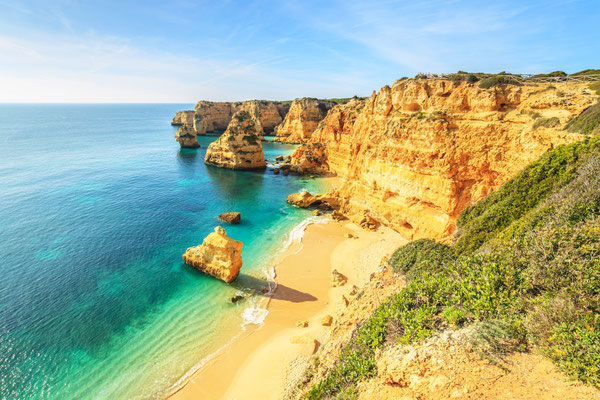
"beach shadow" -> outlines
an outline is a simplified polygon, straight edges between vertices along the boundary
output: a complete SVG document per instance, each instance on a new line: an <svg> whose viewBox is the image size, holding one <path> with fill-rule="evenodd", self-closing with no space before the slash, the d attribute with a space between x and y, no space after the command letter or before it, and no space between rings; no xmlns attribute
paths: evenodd
<svg viewBox="0 0 600 400"><path fill-rule="evenodd" d="M278 284L272 296L273 299L297 303L317 301L318 299L309 293L303 292L282 284ZM244 274L240 274L236 280L230 285L240 290L249 289L255 291L256 295L267 296L269 294L263 293L263 289L268 288L268 284L266 280Z"/></svg>

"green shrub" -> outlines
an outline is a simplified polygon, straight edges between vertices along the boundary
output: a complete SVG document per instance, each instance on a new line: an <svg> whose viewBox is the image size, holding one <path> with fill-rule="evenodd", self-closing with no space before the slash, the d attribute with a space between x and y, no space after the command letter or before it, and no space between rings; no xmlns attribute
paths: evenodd
<svg viewBox="0 0 600 400"><path fill-rule="evenodd" d="M560 125L560 120L556 117L552 117L548 118L541 118L537 119L533 126L533 129L537 129L540 127L552 128L557 126Z"/></svg>
<svg viewBox="0 0 600 400"><path fill-rule="evenodd" d="M565 77L568 75L563 71L555 71L550 73L544 74L537 74L533 76L533 78L548 77Z"/></svg>
<svg viewBox="0 0 600 400"><path fill-rule="evenodd" d="M480 88L487 89L500 85L509 85L507 84L521 86L521 83L515 79L508 76L493 76L484 79L480 81L479 86Z"/></svg>
<svg viewBox="0 0 600 400"><path fill-rule="evenodd" d="M597 103L588 108L584 111L578 116L572 119L567 123L566 128L569 131L574 132L578 132L582 134L588 135L593 134L600 134L600 102Z"/></svg>
<svg viewBox="0 0 600 400"><path fill-rule="evenodd" d="M587 76L600 75L600 69L586 69L572 74L569 76Z"/></svg>

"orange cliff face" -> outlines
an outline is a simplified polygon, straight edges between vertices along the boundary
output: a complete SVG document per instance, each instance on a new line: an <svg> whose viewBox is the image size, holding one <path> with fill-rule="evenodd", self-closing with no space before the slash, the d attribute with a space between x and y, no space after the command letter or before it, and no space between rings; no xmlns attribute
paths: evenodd
<svg viewBox="0 0 600 400"><path fill-rule="evenodd" d="M310 98L300 98L293 101L289 110L282 123L275 129L276 135L275 141L290 143L302 143L306 142L310 139L312 134L331 108L336 104L332 102Z"/></svg>
<svg viewBox="0 0 600 400"><path fill-rule="evenodd" d="M282 122L286 115L289 109L289 105L283 103L258 100L251 100L242 102L220 102L200 101L197 103L194 111L182 111L177 113L173 118L172 125L187 125L192 126L197 135L203 135L209 132L226 130L234 114L240 111L246 111L250 113L255 122L260 135L273 133L276 126Z"/></svg>
<svg viewBox="0 0 600 400"><path fill-rule="evenodd" d="M496 189L530 163L555 146L580 140L582 136L562 130L565 123L595 102L597 98L583 84L563 83L525 86L503 85L481 90L477 84L437 79L396 81L392 87L386 86L366 100L356 100L333 108L312 135L310 143L300 147L292 157L293 165L302 165L305 171L325 169L345 179L339 189L342 212L358 216L366 211L380 222L391 227L410 239L428 237L438 239L448 238L455 228L455 223L461 211ZM320 157L314 157L316 147Z"/></svg>

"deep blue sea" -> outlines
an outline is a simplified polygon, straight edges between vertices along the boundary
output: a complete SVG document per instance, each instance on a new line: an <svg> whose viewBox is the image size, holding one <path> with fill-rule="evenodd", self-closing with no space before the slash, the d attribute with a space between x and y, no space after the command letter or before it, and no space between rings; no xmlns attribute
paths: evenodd
<svg viewBox="0 0 600 400"><path fill-rule="evenodd" d="M199 362L239 334L253 300L233 305L226 300L237 291L260 286L274 254L280 249L294 227L310 216L310 212L290 207L285 200L287 194L306 188L318 192L324 182L262 172L229 171L203 164L206 147L216 136L201 137L199 150L181 150L173 138L177 129L169 124L176 111L194 108L189 104L79 105L0 105L0 399L136 399L159 398ZM199 244L219 223L217 214L230 211L242 211L242 224L225 227L229 236L244 242L242 275L231 287L183 264L181 256L187 247ZM293 152L294 146L266 142L263 146L267 160Z"/></svg>

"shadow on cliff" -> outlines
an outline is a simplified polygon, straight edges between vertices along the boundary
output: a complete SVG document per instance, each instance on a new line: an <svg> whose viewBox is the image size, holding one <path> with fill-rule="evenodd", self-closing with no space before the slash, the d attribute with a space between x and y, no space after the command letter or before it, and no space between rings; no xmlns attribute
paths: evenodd
<svg viewBox="0 0 600 400"><path fill-rule="evenodd" d="M277 300L286 301L297 303L316 301L318 299L309 293L303 292L282 284L278 284L272 297ZM263 279L244 274L240 274L236 280L231 285L235 288L241 290L248 290L255 291L256 295L268 297L269 296L261 291L268 287L267 282Z"/></svg>

